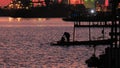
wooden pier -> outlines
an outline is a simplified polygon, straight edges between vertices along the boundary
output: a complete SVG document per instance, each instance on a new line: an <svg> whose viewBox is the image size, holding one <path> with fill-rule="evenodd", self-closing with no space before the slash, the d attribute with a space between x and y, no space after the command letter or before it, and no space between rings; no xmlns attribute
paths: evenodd
<svg viewBox="0 0 120 68"><path fill-rule="evenodd" d="M110 14L106 14L106 13L94 15L90 16L91 15L85 16L86 15L82 16L77 15L73 16L70 16L66 18L62 19L65 21L72 21L74 22L73 35L73 41L67 42L63 42L59 41L57 42L51 43L51 45L56 46L64 46L68 45L66 46L85 45L83 46L89 45L93 45L94 51L92 58L91 56L90 59L86 60L86 64L88 64L88 67L97 68L120 68L120 15L117 11L117 7L119 2L120 2L120 0L113 0L112 3L112 10ZM102 32L104 36L104 31L105 27L109 27L111 28L111 32L109 34L111 38L107 39L99 40L91 40L91 27L101 27L103 28L103 32ZM89 29L89 40L87 41L76 41L75 38L75 28L77 28L78 27L88 27ZM97 46L98 45L108 45L108 46L105 50L103 54L99 55L99 59L98 57L96 57L95 53L96 49L95 51L95 46ZM88 25L82 25L82 21L84 24L84 22L88 22ZM103 24L99 24L95 25L94 22L100 23L99 22ZM110 24L107 23L110 22Z"/></svg>
<svg viewBox="0 0 120 68"><path fill-rule="evenodd" d="M101 28L99 27L103 28L103 27L107 28L105 27L110 28L113 26L111 20L112 22L112 19L113 17L111 12L98 12L98 13L94 15L90 15L86 16L88 15L84 16L78 16L80 15L76 16L70 16L62 19L65 21L73 21L74 23L74 27L93 27L98 28L96 27ZM120 14L118 14L116 17L116 21L119 21L120 19ZM119 23L115 23L117 24L116 27L119 27ZM120 12L120 10L118 11L119 12ZM88 23L85 23L86 22Z"/></svg>
<svg viewBox="0 0 120 68"><path fill-rule="evenodd" d="M119 28L119 23L116 23L116 25L113 25L112 22L111 23L113 17L112 16L110 12L109 14L103 13L105 15L100 14L93 16L85 16L71 17L63 18L64 21L73 21L74 22L73 33L73 41L67 42L58 42L60 41L56 42L52 42L51 45L58 46L56 45L61 46L67 45L70 46L75 45L73 46L78 45L76 46L80 45L78 46L82 45L86 45L84 46L89 45L110 45L113 41L115 39L109 39L111 38L105 39L104 40L104 36L105 32L104 33L105 29L106 28L110 28L114 27ZM76 28L80 27L78 28L82 27L86 27L89 28L89 40L85 41L87 40L83 41L79 41L75 40L75 34L76 36L75 32L76 34ZM95 28L93 27L98 28L102 28L103 29L102 33L103 35L103 39L101 40L97 39L99 40L91 40L91 28ZM119 18L120 19L118 16L116 20L117 21L119 22ZM85 23L86 21L87 25L83 25L81 24ZM114 34L113 32L109 34L110 36Z"/></svg>
<svg viewBox="0 0 120 68"><path fill-rule="evenodd" d="M88 67L101 68L120 68L120 19L116 17L117 15L117 9L116 11L119 1L120 3L120 0L113 0L112 3L112 15L111 19L112 17L111 22L112 22L111 31L109 34L111 37L110 39L112 40L110 46L105 49L105 53L100 55L99 58L95 56L95 54L94 52L94 56L90 57L90 59L86 60L86 62L88 65Z"/></svg>

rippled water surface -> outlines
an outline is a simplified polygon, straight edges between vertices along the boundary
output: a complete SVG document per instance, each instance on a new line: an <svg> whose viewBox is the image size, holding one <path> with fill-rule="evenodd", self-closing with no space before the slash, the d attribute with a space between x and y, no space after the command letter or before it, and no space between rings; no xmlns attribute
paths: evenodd
<svg viewBox="0 0 120 68"><path fill-rule="evenodd" d="M85 61L87 59L92 55L94 51L92 47L86 46L72 46L68 47L56 46L52 46L51 47L50 42L54 42L60 39L64 32L69 32L71 36L71 41L73 37L73 23L69 22L65 22L58 18L50 19L41 19L37 18L31 19L22 19L0 18L0 68L4 68L2 67L9 68L87 68ZM75 40L89 40L88 28L77 28L76 31L76 35ZM102 28L90 28L92 29L91 31L92 39L99 39L98 37L102 36L102 32L101 34ZM106 46L97 46L96 54L97 56L103 52ZM105 29L105 37L108 38L109 38L108 33L110 29Z"/></svg>

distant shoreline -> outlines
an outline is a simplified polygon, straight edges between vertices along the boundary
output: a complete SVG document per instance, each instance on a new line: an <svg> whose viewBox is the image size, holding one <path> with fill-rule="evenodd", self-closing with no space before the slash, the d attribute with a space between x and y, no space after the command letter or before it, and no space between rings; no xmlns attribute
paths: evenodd
<svg viewBox="0 0 120 68"><path fill-rule="evenodd" d="M70 12L69 8L63 7L59 8L61 7L57 8L58 7L54 8L42 7L35 7L37 8L23 9L0 9L0 17L4 17L2 16L7 17L13 17L17 18L15 17L29 18L60 18L68 16L69 12Z"/></svg>

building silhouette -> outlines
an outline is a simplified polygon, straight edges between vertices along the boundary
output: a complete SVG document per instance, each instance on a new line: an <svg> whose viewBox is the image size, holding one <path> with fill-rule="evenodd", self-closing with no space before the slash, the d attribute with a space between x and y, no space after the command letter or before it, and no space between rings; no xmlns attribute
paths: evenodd
<svg viewBox="0 0 120 68"><path fill-rule="evenodd" d="M32 5L32 0L17 0L22 2L20 3L22 3L24 7L31 7Z"/></svg>
<svg viewBox="0 0 120 68"><path fill-rule="evenodd" d="M70 4L70 0L62 0L62 3L65 4Z"/></svg>

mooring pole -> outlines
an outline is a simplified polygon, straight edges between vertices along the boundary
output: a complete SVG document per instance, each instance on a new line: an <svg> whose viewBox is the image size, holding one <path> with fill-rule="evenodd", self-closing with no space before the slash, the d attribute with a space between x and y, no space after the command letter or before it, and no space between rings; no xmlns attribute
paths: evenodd
<svg viewBox="0 0 120 68"><path fill-rule="evenodd" d="M105 28L103 27L102 33L103 35L103 41L105 38ZM103 22L103 25L106 25L105 24L106 22L107 21Z"/></svg>
<svg viewBox="0 0 120 68"><path fill-rule="evenodd" d="M89 41L91 41L91 31L90 24L90 20L89 22Z"/></svg>
<svg viewBox="0 0 120 68"><path fill-rule="evenodd" d="M74 22L73 34L73 43L75 40L75 23L77 22Z"/></svg>

